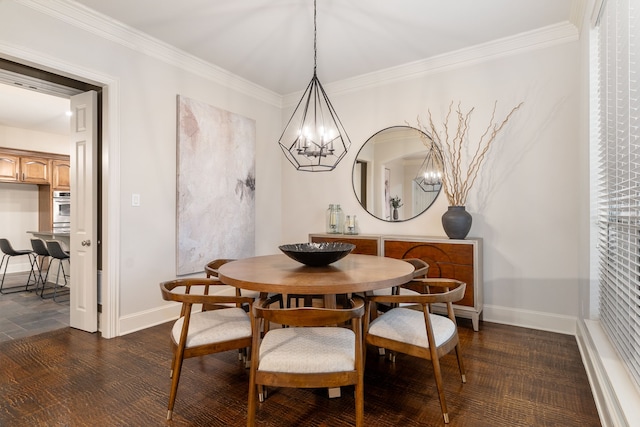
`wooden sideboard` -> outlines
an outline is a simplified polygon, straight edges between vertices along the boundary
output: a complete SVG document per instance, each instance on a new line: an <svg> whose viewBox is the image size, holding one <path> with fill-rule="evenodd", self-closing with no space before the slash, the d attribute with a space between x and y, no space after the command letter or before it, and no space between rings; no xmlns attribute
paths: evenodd
<svg viewBox="0 0 640 427"><path fill-rule="evenodd" d="M467 283L464 298L453 306L457 317L471 318L474 330L478 331L483 307L482 270L482 238L470 238L459 240L437 237L409 236L377 235L345 235L309 234L309 242L325 242L336 241L352 243L356 246L353 253L392 257L401 259L410 258L420 258L429 264L428 277L439 277L456 279ZM436 312L443 308L435 307Z"/></svg>

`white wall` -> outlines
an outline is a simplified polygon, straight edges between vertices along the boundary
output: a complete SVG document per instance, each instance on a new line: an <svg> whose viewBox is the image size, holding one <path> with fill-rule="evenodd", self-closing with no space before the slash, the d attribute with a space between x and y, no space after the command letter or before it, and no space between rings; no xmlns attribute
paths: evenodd
<svg viewBox="0 0 640 427"><path fill-rule="evenodd" d="M330 98L353 143L349 153L332 173L304 174L284 165L283 172L283 243L305 241L309 232L322 232L324 213L329 203L340 203L346 214L357 214L362 234L387 234L445 236L440 219L448 204L443 194L427 212L416 219L400 223L389 223L376 220L359 206L351 188L351 167L358 149L376 131L392 125L416 124L417 116L426 123L429 109L437 119L443 117L451 101L461 101L463 110L474 107L471 134L477 138L487 125L494 101L498 101L497 116L501 121L512 107L524 100L523 105L496 140L466 205L474 220L469 236L483 237L484 241L484 283L485 319L570 332L578 315L579 245L585 242L577 221L588 213L582 207L586 189L582 183L585 159L576 156L579 148L578 116L580 96L578 92L579 42L571 42L472 64L440 73L432 73L415 79L334 95L327 84Z"/></svg>
<svg viewBox="0 0 640 427"><path fill-rule="evenodd" d="M38 185L22 184L0 183L0 237L8 239L14 249L18 250L27 249L31 249L30 239L34 236L27 234L27 231L34 230L38 230ZM30 262L27 256L11 257L7 266L7 273L29 271L31 267ZM3 264L2 270L3 272L5 267Z"/></svg>
<svg viewBox="0 0 640 427"><path fill-rule="evenodd" d="M64 135L6 126L0 124L0 147L27 150L69 155L69 139L68 135Z"/></svg>
<svg viewBox="0 0 640 427"><path fill-rule="evenodd" d="M107 128L106 144L119 144L119 159L106 159L112 165L119 164L119 201L122 210L113 222L120 225L120 246L115 249L120 266L119 276L114 281L119 288L121 333L149 325L148 320L157 311L162 316L162 307L168 306L161 298L158 286L159 282L176 278L176 95L180 94L256 120L256 210L259 214L256 219L256 253L264 253L275 247L280 239L280 173L281 155L277 145L281 119L280 108L257 97L230 88L244 85L230 77L226 86L208 79L206 66L190 71L138 51L136 42L125 46L38 11L38 4L32 8L15 1L2 1L0 5L0 55L5 57L18 56L45 58L48 63L58 64L66 69L78 70L78 75L104 75L117 84L117 98L106 95L105 102L109 108L117 100L116 117L106 117L109 122L117 121L118 125L113 133ZM141 194L141 207L131 207L131 193ZM213 220L216 212L211 212L211 217L202 220Z"/></svg>

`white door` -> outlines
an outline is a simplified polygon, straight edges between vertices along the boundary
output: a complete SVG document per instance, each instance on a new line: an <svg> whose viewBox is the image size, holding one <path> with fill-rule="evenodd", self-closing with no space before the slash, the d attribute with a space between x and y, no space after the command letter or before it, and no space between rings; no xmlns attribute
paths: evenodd
<svg viewBox="0 0 640 427"><path fill-rule="evenodd" d="M70 152L71 170L70 178L71 196L70 274L71 278L70 315L70 326L89 332L96 332L98 328L97 297L97 175L97 94L94 90L71 97L71 148Z"/></svg>

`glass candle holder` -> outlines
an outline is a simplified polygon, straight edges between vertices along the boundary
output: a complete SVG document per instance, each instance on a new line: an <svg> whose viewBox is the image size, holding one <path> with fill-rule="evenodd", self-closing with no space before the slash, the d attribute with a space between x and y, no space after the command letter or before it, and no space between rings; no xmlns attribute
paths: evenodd
<svg viewBox="0 0 640 427"><path fill-rule="evenodd" d="M344 234L349 235L353 235L358 234L357 231L356 215L347 215L345 220L344 227Z"/></svg>

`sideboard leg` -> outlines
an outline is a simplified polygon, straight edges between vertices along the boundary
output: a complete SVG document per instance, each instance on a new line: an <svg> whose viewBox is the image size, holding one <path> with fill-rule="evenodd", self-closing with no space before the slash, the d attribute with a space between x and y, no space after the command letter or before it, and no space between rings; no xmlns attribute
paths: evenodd
<svg viewBox="0 0 640 427"><path fill-rule="evenodd" d="M473 313L472 316L472 321L473 329L475 332L479 331L479 314L477 313Z"/></svg>

